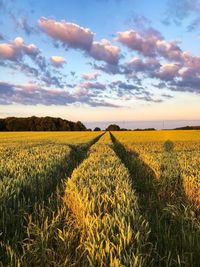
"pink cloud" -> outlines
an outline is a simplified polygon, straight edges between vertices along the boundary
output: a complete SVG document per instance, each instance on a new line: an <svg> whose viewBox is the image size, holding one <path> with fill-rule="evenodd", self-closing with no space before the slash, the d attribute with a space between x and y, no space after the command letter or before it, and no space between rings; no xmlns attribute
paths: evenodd
<svg viewBox="0 0 200 267"><path fill-rule="evenodd" d="M153 71L157 70L160 66L160 64L158 60L154 58L147 58L145 61L137 57L135 57L128 61L127 65L136 72L144 72Z"/></svg>
<svg viewBox="0 0 200 267"><path fill-rule="evenodd" d="M96 80L98 76L99 76L101 75L97 72L93 73L88 73L82 74L83 79L88 80Z"/></svg>
<svg viewBox="0 0 200 267"><path fill-rule="evenodd" d="M81 50L86 50L90 49L91 45L92 45L93 39L94 34L87 28L80 27L79 25L72 23L71 23L64 21L58 22L52 19L48 19L44 17L41 17L38 22L41 29L49 36L62 42L68 46L74 48L83 49Z"/></svg>
<svg viewBox="0 0 200 267"><path fill-rule="evenodd" d="M29 57L36 56L39 52L39 51L35 45L33 44L26 45L21 37L16 37L13 42L8 43L4 43L0 44L0 59L15 61L20 58L24 55L26 55L31 56Z"/></svg>
<svg viewBox="0 0 200 267"><path fill-rule="evenodd" d="M178 45L176 41L171 41L169 42L165 40L164 39L157 31L148 31L142 35L136 31L130 30L131 31L119 32L117 33L118 37L115 39L119 42L126 46L132 50L134 50L143 55L146 57L153 57L160 56L170 61L174 60L175 61L181 62L187 59L189 56L188 52L182 51L180 47Z"/></svg>
<svg viewBox="0 0 200 267"><path fill-rule="evenodd" d="M103 39L99 42L93 42L92 46L89 53L93 58L97 60L101 60L106 62L110 64L117 64L119 60L120 54L120 49L116 46L112 45L108 40L104 39Z"/></svg>
<svg viewBox="0 0 200 267"><path fill-rule="evenodd" d="M2 44L0 44L0 59L16 60L18 52L17 54L17 52L12 45L4 43Z"/></svg>
<svg viewBox="0 0 200 267"><path fill-rule="evenodd" d="M29 92L33 92L41 90L39 89L41 88L37 85L33 83L26 83L28 84L16 85L15 84L16 89L21 90L22 90Z"/></svg>
<svg viewBox="0 0 200 267"><path fill-rule="evenodd" d="M97 82L84 82L79 85L80 88L89 89L102 89L100 90L105 89L105 85L101 83Z"/></svg>
<svg viewBox="0 0 200 267"><path fill-rule="evenodd" d="M156 43L156 48L158 52L161 56L170 60L181 61L183 60L183 52L178 46L175 41L168 42L164 40L158 40Z"/></svg>
<svg viewBox="0 0 200 267"><path fill-rule="evenodd" d="M163 80L172 80L176 77L180 75L179 74L180 65L176 64L163 64L160 68L158 73L158 77L162 79Z"/></svg>
<svg viewBox="0 0 200 267"><path fill-rule="evenodd" d="M62 67L64 63L65 65L66 61L63 57L57 56L52 56L50 59L53 66L58 67L56 68L61 67Z"/></svg>
<svg viewBox="0 0 200 267"><path fill-rule="evenodd" d="M155 45L157 40L159 40L160 36L159 37L156 33L154 34L152 33L144 37L141 36L138 32L131 30L130 31L120 32L118 32L118 37L115 39L119 42L123 44L129 48L138 52L144 55L145 56L150 56L150 57L155 55Z"/></svg>
<svg viewBox="0 0 200 267"><path fill-rule="evenodd" d="M89 30L88 28L84 28L76 24L63 21L59 22L52 19L48 19L44 17L41 17L38 22L41 28L46 34L54 39L62 42L63 44L75 49L80 49L82 50L95 59L100 61L104 61L110 64L117 64L119 60L120 56L120 51L119 47L112 45L108 40L104 39L99 42L93 41L94 33Z"/></svg>

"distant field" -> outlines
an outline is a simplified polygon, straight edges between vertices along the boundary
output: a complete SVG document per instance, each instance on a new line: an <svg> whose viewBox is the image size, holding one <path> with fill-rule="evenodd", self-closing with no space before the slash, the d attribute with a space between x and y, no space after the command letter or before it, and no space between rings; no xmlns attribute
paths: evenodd
<svg viewBox="0 0 200 267"><path fill-rule="evenodd" d="M21 145L22 144L26 144L38 142L42 142L40 143L47 142L58 143L75 144L86 143L88 142L99 135L99 132L86 132L84 131L78 132L72 131L74 132L0 132L0 144L6 144L15 142Z"/></svg>
<svg viewBox="0 0 200 267"><path fill-rule="evenodd" d="M133 266L153 266L199 266L200 256L200 131L149 131L140 132L132 131L128 132L20 132L0 133L0 266L100 266L104 267Z"/></svg>

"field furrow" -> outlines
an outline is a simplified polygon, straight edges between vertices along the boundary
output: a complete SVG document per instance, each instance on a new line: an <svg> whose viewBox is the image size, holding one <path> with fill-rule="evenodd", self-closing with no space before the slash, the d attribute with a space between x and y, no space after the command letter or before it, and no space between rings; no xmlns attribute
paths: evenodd
<svg viewBox="0 0 200 267"><path fill-rule="evenodd" d="M6 267L58 267L91 267L95 266L104 267L177 267L198 267L200 260L200 212L199 207L200 179L200 138L199 131L178 131L173 131L134 132L110 132L36 133L20 133L0 134L0 267Z"/></svg>
<svg viewBox="0 0 200 267"><path fill-rule="evenodd" d="M22 150L7 148L3 148L9 156L9 160L6 161L6 157L1 158L1 165L0 196L0 214L1 218L0 223L0 246L0 262L4 267L6 262L16 262L16 260L22 251L23 239L26 238L29 231L27 224L30 219L38 220L43 211L43 209L48 209L49 202L53 203L51 199L53 195L57 195L60 186L62 188L62 181L71 174L73 170L85 156L89 147L99 139L100 135L96 136L94 139L90 138L88 143L76 146L74 145L60 144L62 143L26 147ZM42 222L40 217L41 226L47 216L44 220L45 214Z"/></svg>
<svg viewBox="0 0 200 267"><path fill-rule="evenodd" d="M136 148L134 151L134 144L126 144L125 146L118 141L115 136L120 137L120 134L114 134L112 137L114 144L115 151L129 170L133 181L133 185L138 195L138 200L144 216L149 223L151 230L149 237L149 242L153 243L152 262L147 265L150 266L198 266L199 262L200 238L200 215L197 209L189 203L182 185L182 178L179 164L176 157L176 153L172 151L164 151L162 155L159 168L160 174L159 179L155 168L151 167L153 159L149 160L149 166L147 163L147 159L140 151L136 144ZM166 147L172 143L165 143ZM145 146L143 143L141 146Z"/></svg>
<svg viewBox="0 0 200 267"><path fill-rule="evenodd" d="M70 263L78 266L79 260L82 266L144 266L145 262L148 257L148 247L147 240L149 232L148 224L141 215L138 207L137 198L131 186L129 174L126 168L113 150L111 141L108 132L89 150L88 158L73 172L71 178L67 181L64 199L64 202L70 211L70 215L73 221L74 229L79 236L79 243L78 247L73 249L76 251L75 260Z"/></svg>

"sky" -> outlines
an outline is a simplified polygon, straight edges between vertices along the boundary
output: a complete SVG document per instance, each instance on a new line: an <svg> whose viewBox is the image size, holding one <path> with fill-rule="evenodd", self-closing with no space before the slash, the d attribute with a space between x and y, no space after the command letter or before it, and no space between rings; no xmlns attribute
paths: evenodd
<svg viewBox="0 0 200 267"><path fill-rule="evenodd" d="M121 121L186 120L200 120L200 0L154 0L150 1L142 0L77 0L69 1L59 0L55 1L17 0L0 0L0 117L15 116L19 117L36 116L54 116L76 121L80 120L84 122Z"/></svg>

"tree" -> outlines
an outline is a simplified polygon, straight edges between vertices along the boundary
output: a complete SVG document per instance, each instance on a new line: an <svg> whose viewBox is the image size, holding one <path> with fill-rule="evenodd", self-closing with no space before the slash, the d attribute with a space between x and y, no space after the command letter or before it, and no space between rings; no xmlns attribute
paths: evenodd
<svg viewBox="0 0 200 267"><path fill-rule="evenodd" d="M96 127L95 126L94 131L100 131L102 130L98 127Z"/></svg>
<svg viewBox="0 0 200 267"><path fill-rule="evenodd" d="M0 131L85 131L86 129L85 125L83 124L79 121L75 123L75 122L70 121L61 119L62 118L44 117L37 117L33 116L31 117L25 118L21 118L11 117L4 119L0 119Z"/></svg>
<svg viewBox="0 0 200 267"><path fill-rule="evenodd" d="M106 129L106 131L120 131L120 127L119 126L115 124L113 124L109 125Z"/></svg>

